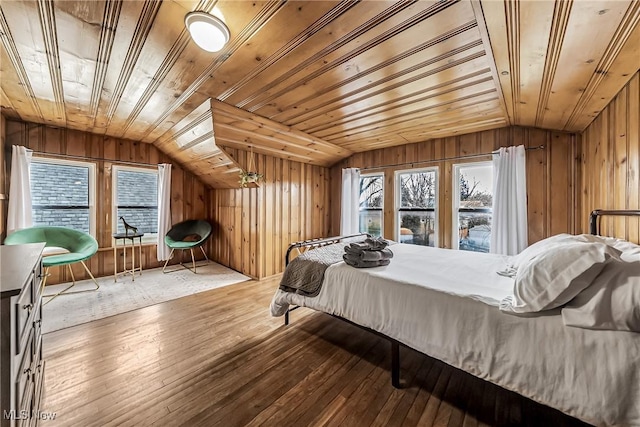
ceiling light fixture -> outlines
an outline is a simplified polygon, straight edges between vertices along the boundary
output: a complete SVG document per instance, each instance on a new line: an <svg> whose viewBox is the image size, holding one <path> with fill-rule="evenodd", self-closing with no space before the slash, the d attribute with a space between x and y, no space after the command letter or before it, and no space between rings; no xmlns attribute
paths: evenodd
<svg viewBox="0 0 640 427"><path fill-rule="evenodd" d="M194 42L201 48L209 52L215 52L220 51L229 40L230 36L229 30L222 20L208 13L200 11L188 13L185 17L185 24Z"/></svg>

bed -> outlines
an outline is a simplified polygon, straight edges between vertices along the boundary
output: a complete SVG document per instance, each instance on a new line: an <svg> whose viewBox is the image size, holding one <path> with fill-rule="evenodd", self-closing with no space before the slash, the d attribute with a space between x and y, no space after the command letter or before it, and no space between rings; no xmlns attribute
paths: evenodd
<svg viewBox="0 0 640 427"><path fill-rule="evenodd" d="M288 317L294 307L307 307L330 314L388 337L392 344L392 381L397 387L399 373L398 344L405 345L479 377L595 425L640 425L640 333L627 330L613 330L566 326L567 314L584 309L585 304L570 307L588 291L588 285L566 304L532 313L516 312L517 304L505 308L505 302L514 297L514 275L504 274L513 269L514 257L439 249L399 243L392 246L394 260L386 267L358 269L339 262L327 266L318 296L311 297L278 289L271 303L271 315ZM624 249L625 264L632 267L631 281L639 286L640 246L611 238L607 244ZM322 246L321 241L340 245L341 237L306 243L306 247ZM618 280L616 274L607 276L604 268L594 275L606 281ZM631 316L640 317L640 306L631 309ZM640 215L640 211L615 211L627 215ZM607 211L598 211L594 223ZM296 243L297 247L305 247L305 243Z"/></svg>

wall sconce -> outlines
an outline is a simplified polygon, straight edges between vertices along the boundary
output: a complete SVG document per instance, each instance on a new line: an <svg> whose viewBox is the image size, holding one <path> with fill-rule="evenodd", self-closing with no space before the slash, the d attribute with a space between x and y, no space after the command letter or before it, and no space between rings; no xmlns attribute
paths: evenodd
<svg viewBox="0 0 640 427"><path fill-rule="evenodd" d="M208 13L200 11L188 13L185 17L185 24L194 42L201 48L209 52L215 52L220 51L229 40L230 36L229 30L222 20Z"/></svg>

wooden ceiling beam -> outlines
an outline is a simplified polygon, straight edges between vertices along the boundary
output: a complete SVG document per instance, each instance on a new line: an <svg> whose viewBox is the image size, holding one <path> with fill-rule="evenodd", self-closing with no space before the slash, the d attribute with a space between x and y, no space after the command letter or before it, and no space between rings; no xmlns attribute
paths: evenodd
<svg viewBox="0 0 640 427"><path fill-rule="evenodd" d="M234 139L230 137L224 137L217 140L220 147L224 147L222 152L226 152L226 148L230 148L244 150L251 150L257 153L264 154L271 156L304 163L322 165L324 163L310 156L280 149L262 145L256 145L250 142L248 143L243 139Z"/></svg>
<svg viewBox="0 0 640 427"><path fill-rule="evenodd" d="M511 124L509 113L508 115L505 99L500 81L495 59L493 55L493 51L491 47L491 42L480 0L470 0L474 15L483 45L484 45L488 63L490 68L492 77L500 100L501 109L504 116Z"/></svg>
<svg viewBox="0 0 640 427"><path fill-rule="evenodd" d="M352 154L349 150L293 128L213 99L211 103L214 133L218 146L222 140L225 145L230 145L238 148L262 150L278 157L287 158L294 158L320 165L328 166Z"/></svg>
<svg viewBox="0 0 640 427"><path fill-rule="evenodd" d="M217 146L214 138L211 105L210 101L206 100L154 142L155 146L164 153L180 162L185 168L198 176L204 182L214 188L232 188L238 186L238 180L229 178L229 172L237 174L241 171L238 164Z"/></svg>

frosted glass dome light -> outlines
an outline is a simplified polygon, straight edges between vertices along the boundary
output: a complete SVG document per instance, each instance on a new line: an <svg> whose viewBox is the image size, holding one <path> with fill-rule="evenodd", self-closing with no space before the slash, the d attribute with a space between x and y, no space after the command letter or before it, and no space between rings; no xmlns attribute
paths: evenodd
<svg viewBox="0 0 640 427"><path fill-rule="evenodd" d="M194 42L201 48L209 52L217 52L221 50L225 44L229 41L230 33L226 25L218 18L205 12L189 12L185 17L185 24Z"/></svg>

